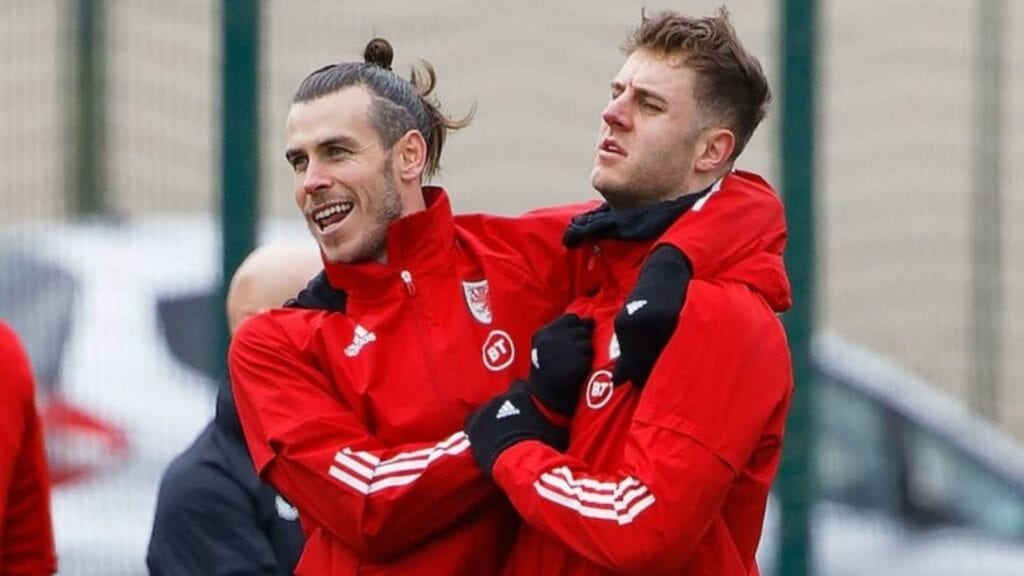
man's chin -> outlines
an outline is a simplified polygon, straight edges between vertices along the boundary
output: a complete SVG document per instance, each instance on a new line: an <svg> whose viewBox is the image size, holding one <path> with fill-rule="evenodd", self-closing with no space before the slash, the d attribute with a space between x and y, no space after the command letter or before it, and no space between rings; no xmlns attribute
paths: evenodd
<svg viewBox="0 0 1024 576"><path fill-rule="evenodd" d="M606 182L601 182L595 179L592 183L594 188L613 209L625 209L635 202L635 195L630 191L610 184Z"/></svg>

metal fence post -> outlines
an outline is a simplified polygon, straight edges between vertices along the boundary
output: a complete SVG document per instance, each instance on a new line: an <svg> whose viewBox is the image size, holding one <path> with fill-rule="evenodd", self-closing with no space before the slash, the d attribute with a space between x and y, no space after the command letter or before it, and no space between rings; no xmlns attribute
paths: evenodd
<svg viewBox="0 0 1024 576"><path fill-rule="evenodd" d="M789 234L786 262L793 289L794 308L784 316L792 352L796 389L790 411L781 467L776 484L781 506L781 542L777 574L787 576L807 576L813 568L813 550L810 527L810 515L816 492L814 453L815 432L813 409L814 384L811 345L815 313L815 263L814 207L816 95L817 0L784 0L780 30L781 46L781 186L785 200Z"/></svg>
<svg viewBox="0 0 1024 576"><path fill-rule="evenodd" d="M1003 84L1002 77L1002 61L1007 48L1004 35L1006 12L1005 0L983 0L977 4L979 15L976 36L976 81L973 86L974 114L972 199L971 204L971 266L972 306L970 341L973 345L971 406L980 414L995 423L1000 421L999 388L1003 370L1002 346L1005 311L1002 225L1001 154L1003 150L1002 105Z"/></svg>
<svg viewBox="0 0 1024 576"><path fill-rule="evenodd" d="M224 302L231 277L241 262L255 246L258 222L260 182L259 78L260 0L222 0L222 38L221 183L222 265L220 303ZM226 352L229 339L228 329L222 306L217 309L221 345L211 352L217 354L217 366L226 367Z"/></svg>
<svg viewBox="0 0 1024 576"><path fill-rule="evenodd" d="M106 99L104 25L105 19L104 0L78 0L70 5L71 50L73 54L69 60L75 64L69 75L73 81L67 108L69 138L74 144L67 160L67 169L64 184L70 213L77 215L98 215L108 212L106 197L105 111Z"/></svg>

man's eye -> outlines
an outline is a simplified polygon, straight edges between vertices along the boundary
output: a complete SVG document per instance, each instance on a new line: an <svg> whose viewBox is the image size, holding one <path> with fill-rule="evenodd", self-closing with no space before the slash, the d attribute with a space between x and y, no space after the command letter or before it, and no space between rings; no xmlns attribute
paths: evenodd
<svg viewBox="0 0 1024 576"><path fill-rule="evenodd" d="M304 158L293 158L290 162L294 172L299 173L303 172L305 169L308 161Z"/></svg>
<svg viewBox="0 0 1024 576"><path fill-rule="evenodd" d="M345 156L349 154L348 149L337 146L331 147L326 150L331 158L337 158Z"/></svg>

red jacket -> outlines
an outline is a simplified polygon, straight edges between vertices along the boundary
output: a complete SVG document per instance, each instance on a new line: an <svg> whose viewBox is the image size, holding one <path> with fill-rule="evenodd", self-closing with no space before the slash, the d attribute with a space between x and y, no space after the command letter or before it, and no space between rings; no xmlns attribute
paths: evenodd
<svg viewBox="0 0 1024 576"><path fill-rule="evenodd" d="M57 566L50 511L50 484L43 444L43 434L35 406L34 385L29 361L15 334L7 325L0 323L0 576L53 574Z"/></svg>
<svg viewBox="0 0 1024 576"><path fill-rule="evenodd" d="M387 264L326 264L326 272L336 309L282 309L252 318L241 327L232 344L229 363L239 413L258 472L298 508L309 539L296 572L300 574L496 574L512 539L516 522L510 508L476 468L461 429L466 414L526 373L531 332L565 309L572 295L572 265L559 239L570 217L585 207L537 212L519 219L478 215L454 217L443 189L426 188L427 210L400 219L389 227Z"/></svg>
<svg viewBox="0 0 1024 576"><path fill-rule="evenodd" d="M522 442L505 451L494 464L493 475L525 522L510 556L506 574L597 575L615 573L745 576L758 574L755 558L769 489L779 463L782 434L793 385L787 341L776 313L790 307L790 294L781 256L786 236L782 208L768 184L755 175L739 172L727 176L719 187L676 222L667 234L678 235L687 227L701 230L683 251L694 259L694 272L676 330L642 391L630 384L611 386L611 373L617 354L612 323L635 282L644 257L659 241L597 240L588 276L580 281L580 292L596 291L575 301L569 310L596 319L594 367L571 425L569 447L565 455L537 441Z"/></svg>

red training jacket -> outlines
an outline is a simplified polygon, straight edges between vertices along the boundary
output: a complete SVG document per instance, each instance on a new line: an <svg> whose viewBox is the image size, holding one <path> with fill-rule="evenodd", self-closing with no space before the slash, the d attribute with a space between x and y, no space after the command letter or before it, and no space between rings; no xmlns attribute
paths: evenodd
<svg viewBox="0 0 1024 576"><path fill-rule="evenodd" d="M494 464L493 475L525 522L509 559L506 575L594 575L620 573L726 576L759 574L755 560L769 489L779 463L783 429L793 385L788 345L776 313L790 307L790 292L781 256L786 234L781 204L767 183L756 175L735 171L672 226L666 235L680 235L685 227L701 230L683 251L694 259L694 272L676 330L641 391L629 383L613 387L610 377L618 354L612 323L638 277L644 256L660 242L600 241L594 244L589 276L580 280L580 293L594 292L575 301L569 311L596 319L594 367L571 425L569 447L565 455L537 441L522 442L505 451Z"/></svg>
<svg viewBox="0 0 1024 576"><path fill-rule="evenodd" d="M35 405L34 381L28 359L16 335L7 325L0 322L0 576L53 574L57 567L50 509L50 483L43 442L43 436Z"/></svg>
<svg viewBox="0 0 1024 576"><path fill-rule="evenodd" d="M511 509L477 470L462 430L465 415L527 372L531 332L564 310L572 296L573 265L559 239L570 217L592 205L535 212L518 219L479 215L453 217L446 194L440 188L424 188L427 210L399 219L388 227L387 263L324 264L331 287L347 294L344 310L282 308L247 320L233 341L229 362L238 410L257 471L299 509L308 538L297 574L467 574L497 573L512 540L516 523Z"/></svg>

